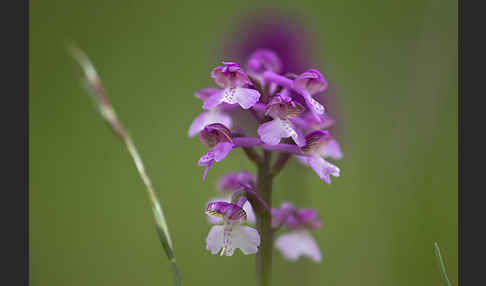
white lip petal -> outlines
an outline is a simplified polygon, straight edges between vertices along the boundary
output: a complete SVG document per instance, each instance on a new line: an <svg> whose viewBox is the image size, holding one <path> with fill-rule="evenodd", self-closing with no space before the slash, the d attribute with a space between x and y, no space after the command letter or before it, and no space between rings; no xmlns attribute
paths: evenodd
<svg viewBox="0 0 486 286"><path fill-rule="evenodd" d="M239 248L243 253L247 255L249 254L253 254L258 252L258 247L260 244L260 237L257 230L248 226L234 225L232 233L232 248Z"/></svg>
<svg viewBox="0 0 486 286"><path fill-rule="evenodd" d="M216 254L220 253L220 255L231 256L234 254L234 249L239 248L245 255L257 253L260 242L260 237L257 230L250 227L237 224L231 225L217 225L212 227L206 239L206 249L211 251L212 254Z"/></svg>
<svg viewBox="0 0 486 286"><path fill-rule="evenodd" d="M317 244L313 238L307 230L300 230L296 231L292 231L281 235L277 239L275 244L277 248L284 257L288 260L293 261L297 260L301 256L305 256L311 258L315 262L320 262L322 259L320 250Z"/></svg>
<svg viewBox="0 0 486 286"><path fill-rule="evenodd" d="M211 251L212 254L218 254L221 249L223 246L223 235L224 229L222 225L217 225L212 227L207 237L206 242L206 249Z"/></svg>

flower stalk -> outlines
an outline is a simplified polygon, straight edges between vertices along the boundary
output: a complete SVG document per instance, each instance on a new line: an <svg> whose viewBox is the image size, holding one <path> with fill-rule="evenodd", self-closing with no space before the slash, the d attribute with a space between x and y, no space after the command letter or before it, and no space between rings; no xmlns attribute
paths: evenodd
<svg viewBox="0 0 486 286"><path fill-rule="evenodd" d="M256 214L257 220L257 229L260 235L261 241L260 249L256 256L257 285L262 286L266 286L271 285L272 265L273 236L271 212L267 210ZM270 209L272 206L272 192L273 178L271 175L271 151L264 150L263 155L263 162L257 168L257 189L259 194L269 207Z"/></svg>

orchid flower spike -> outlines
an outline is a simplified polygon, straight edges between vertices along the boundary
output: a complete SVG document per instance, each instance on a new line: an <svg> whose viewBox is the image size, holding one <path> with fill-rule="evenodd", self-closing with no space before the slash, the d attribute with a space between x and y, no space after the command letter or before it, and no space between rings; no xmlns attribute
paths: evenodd
<svg viewBox="0 0 486 286"><path fill-rule="evenodd" d="M319 247L309 232L321 227L321 223L315 210L311 209L297 209L291 204L284 201L281 205L280 209L272 209L272 224L280 226L281 225L286 227L288 231L278 237L275 243L276 247L286 260L295 261L301 256L307 256L315 262L320 262L322 258Z"/></svg>
<svg viewBox="0 0 486 286"><path fill-rule="evenodd" d="M213 69L211 76L217 85L223 89L204 100L203 109L212 109L223 103L232 104L239 104L244 109L249 109L257 103L260 97L260 93L256 90L245 87L251 84L251 82L245 72L240 68L238 64L230 62L223 62L224 66L219 66Z"/></svg>
<svg viewBox="0 0 486 286"><path fill-rule="evenodd" d="M301 149L306 156L297 156L300 162L311 167L314 172L326 183L330 184L330 174L338 178L340 174L340 169L334 165L325 160L324 157L330 157L334 159L342 159L342 154L338 142L330 136L328 131L322 130L317 130L310 133L306 136L306 145Z"/></svg>
<svg viewBox="0 0 486 286"><path fill-rule="evenodd" d="M236 248L239 248L245 255L257 253L260 242L260 237L257 230L251 227L240 224L247 220L247 215L242 205L246 203L246 199L242 199L240 198L236 204L221 201L209 203L206 208L206 214L223 218L224 224L222 225L214 225L211 229L206 240L206 249L210 251L213 254L218 254L228 256L232 256Z"/></svg>

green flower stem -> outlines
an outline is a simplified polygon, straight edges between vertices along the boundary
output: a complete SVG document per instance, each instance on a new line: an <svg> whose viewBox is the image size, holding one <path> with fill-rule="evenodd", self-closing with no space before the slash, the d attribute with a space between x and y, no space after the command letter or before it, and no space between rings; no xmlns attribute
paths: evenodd
<svg viewBox="0 0 486 286"><path fill-rule="evenodd" d="M271 152L265 150L263 154L263 162L258 165L257 189L259 194L268 206L268 209L257 214L257 230L259 231L261 242L259 250L256 256L256 263L257 285L262 286L269 286L271 282L272 266L273 235L271 224L271 214L270 210L272 205L272 187L273 179L270 173L271 171L270 167L271 159Z"/></svg>

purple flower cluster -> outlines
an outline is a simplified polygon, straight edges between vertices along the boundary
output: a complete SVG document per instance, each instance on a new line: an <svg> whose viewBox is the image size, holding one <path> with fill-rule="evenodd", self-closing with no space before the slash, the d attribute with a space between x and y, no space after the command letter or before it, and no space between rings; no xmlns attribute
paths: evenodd
<svg viewBox="0 0 486 286"><path fill-rule="evenodd" d="M222 162L234 148L242 148L250 159L258 164L261 157L253 147L259 147L267 151L276 151L283 157L274 164L281 168L290 157L295 156L299 162L310 167L324 182L331 184L330 176L339 177L341 170L326 159L341 159L342 155L338 142L332 137L327 129L333 124L333 119L326 114L324 106L314 97L326 89L328 85L322 74L318 70L310 69L300 74L282 74L282 63L275 53L266 49L259 49L251 55L244 69L234 62L225 62L212 70L211 77L218 88L205 88L196 92L195 96L202 101L203 112L192 122L188 132L190 137L198 135L199 140L210 150L199 159L198 164L204 167L202 179L205 179L214 162ZM207 248L211 253L231 256L237 247L245 254L257 253L261 238L257 230L248 225L254 224L257 216L252 209L265 207L265 202L260 198L256 178L246 171L224 175L217 183L218 190L226 196L211 199L206 208L206 213L210 217L209 221L213 226L207 238ZM280 209L267 209L272 215L272 224L275 229L283 227L289 230L276 240L276 247L286 259L294 260L303 254L318 262L322 259L317 245L310 235L310 231L321 226L314 209L296 209L289 203L283 203ZM237 122L232 115L237 110L247 113L245 120L252 121L258 125L255 131L258 137L246 136L240 127L244 122ZM261 202L261 206L255 206L255 202Z"/></svg>

